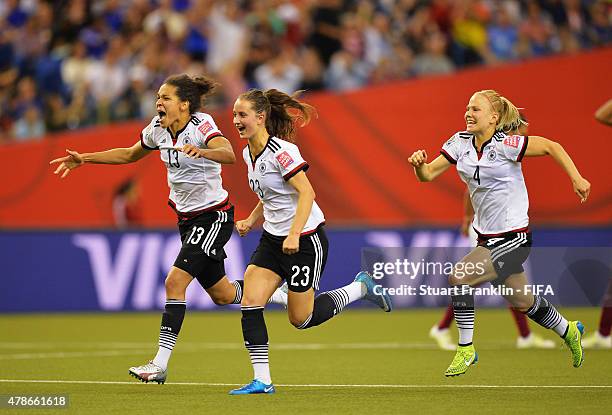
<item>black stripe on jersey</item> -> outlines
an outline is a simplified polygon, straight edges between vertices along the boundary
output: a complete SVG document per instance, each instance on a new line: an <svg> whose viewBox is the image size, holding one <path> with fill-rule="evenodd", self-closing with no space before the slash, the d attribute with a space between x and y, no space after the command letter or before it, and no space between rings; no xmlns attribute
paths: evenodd
<svg viewBox="0 0 612 415"><path fill-rule="evenodd" d="M521 162L525 154L528 144L528 136L524 136L523 146L517 158L517 162Z"/></svg>
<svg viewBox="0 0 612 415"><path fill-rule="evenodd" d="M470 133L464 132L459 132L459 137L463 139L470 139L474 136Z"/></svg>
<svg viewBox="0 0 612 415"><path fill-rule="evenodd" d="M499 142L503 141L506 136L506 134L505 133L501 131L497 131L493 136L494 139Z"/></svg>
<svg viewBox="0 0 612 415"><path fill-rule="evenodd" d="M288 173L283 176L283 180L287 181L301 171L307 171L309 167L308 163L304 161L304 162Z"/></svg>
<svg viewBox="0 0 612 415"><path fill-rule="evenodd" d="M198 118L194 116L192 116L190 120L190 123L192 123L197 126L198 125L203 121Z"/></svg>
<svg viewBox="0 0 612 415"><path fill-rule="evenodd" d="M158 147L151 147L147 146L144 142L142 133L140 133L140 141L141 145L144 149L151 150L157 150L160 148Z"/></svg>
<svg viewBox="0 0 612 415"><path fill-rule="evenodd" d="M213 138L220 137L225 137L220 133L213 133L207 138L206 138L204 143L207 145L209 141L213 139Z"/></svg>
<svg viewBox="0 0 612 415"><path fill-rule="evenodd" d="M455 164L458 162L452 158L443 148L441 151L440 149L440 154L446 158L451 164Z"/></svg>
<svg viewBox="0 0 612 415"><path fill-rule="evenodd" d="M268 141L267 146L274 152L280 150L281 146L281 145L271 138Z"/></svg>

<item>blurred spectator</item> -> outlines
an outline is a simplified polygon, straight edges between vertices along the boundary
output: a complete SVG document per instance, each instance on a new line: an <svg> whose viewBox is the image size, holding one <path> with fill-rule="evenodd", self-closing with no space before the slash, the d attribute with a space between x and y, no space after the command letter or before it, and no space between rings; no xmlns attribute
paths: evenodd
<svg viewBox="0 0 612 415"><path fill-rule="evenodd" d="M281 51L273 58L258 67L255 71L254 77L258 88L263 89L269 89L274 88L286 93L291 94L297 90L302 83L303 75L302 69L295 63L297 58L294 47L288 45L281 47Z"/></svg>
<svg viewBox="0 0 612 415"><path fill-rule="evenodd" d="M341 34L342 0L319 0L315 5L311 13L312 34L309 40L309 45L315 49L326 67L330 63L332 55L340 50L341 46Z"/></svg>
<svg viewBox="0 0 612 415"><path fill-rule="evenodd" d="M536 0L529 0L527 7L527 15L519 29L520 31L522 46L522 54L528 56L539 56L546 55L552 52L554 48L553 44L554 38L554 27L550 17L543 12Z"/></svg>
<svg viewBox="0 0 612 415"><path fill-rule="evenodd" d="M439 74L444 74L454 72L454 65L450 58L445 54L446 48L446 40L442 33L438 32L433 32L428 35L425 41L425 49L423 53L417 55L414 60L413 67L414 72L418 75Z"/></svg>
<svg viewBox="0 0 612 415"><path fill-rule="evenodd" d="M487 33L490 51L496 59L504 61L513 59L517 56L518 30L507 7L507 3L501 3L497 9L492 23L488 26Z"/></svg>
<svg viewBox="0 0 612 415"><path fill-rule="evenodd" d="M25 141L42 138L46 131L44 122L37 107L33 105L31 105L26 108L21 117L17 119L13 126L12 136L15 141Z"/></svg>
<svg viewBox="0 0 612 415"><path fill-rule="evenodd" d="M140 195L139 187L135 179L131 178L119 185L113 198L113 216L116 228L136 227L141 225L142 221Z"/></svg>

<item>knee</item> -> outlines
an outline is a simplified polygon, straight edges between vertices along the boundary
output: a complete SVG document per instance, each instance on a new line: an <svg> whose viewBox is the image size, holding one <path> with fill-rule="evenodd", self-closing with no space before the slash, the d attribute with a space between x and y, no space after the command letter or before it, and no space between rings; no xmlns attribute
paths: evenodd
<svg viewBox="0 0 612 415"><path fill-rule="evenodd" d="M170 274L165 281L165 287L168 298L173 298L179 295L184 295L187 287L182 284L178 279L174 278Z"/></svg>
<svg viewBox="0 0 612 415"><path fill-rule="evenodd" d="M465 278L464 278L453 273L454 274L450 274L448 278L449 285L454 286L468 284L465 280Z"/></svg>
<svg viewBox="0 0 612 415"><path fill-rule="evenodd" d="M228 296L224 296L214 295L216 296L211 296L211 298L215 305L222 306L227 305L232 303L235 296L231 298Z"/></svg>
<svg viewBox="0 0 612 415"><path fill-rule="evenodd" d="M294 327L299 329L301 325L306 321L292 316L289 316L289 320L290 322Z"/></svg>
<svg viewBox="0 0 612 415"><path fill-rule="evenodd" d="M306 316L299 314L295 314L289 313L288 315L289 321L295 328L301 329L306 328L302 326L308 321L308 320L311 315L306 315Z"/></svg>

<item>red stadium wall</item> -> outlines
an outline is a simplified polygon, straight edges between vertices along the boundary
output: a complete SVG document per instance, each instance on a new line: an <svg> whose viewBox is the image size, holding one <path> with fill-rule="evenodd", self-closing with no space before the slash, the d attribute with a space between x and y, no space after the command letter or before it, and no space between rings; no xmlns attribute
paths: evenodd
<svg viewBox="0 0 612 415"><path fill-rule="evenodd" d="M592 118L596 108L612 96L612 48L589 53L548 59L500 67L469 70L453 76L435 77L373 87L352 93L312 95L308 100L318 108L319 118L301 130L299 140L303 154L312 167L308 174L317 192L317 199L332 226L362 225L395 226L456 225L460 217L463 186L455 172L448 172L435 183L419 184L404 159L415 150L423 148L434 158L444 140L463 127L463 112L470 95L476 90L494 88L523 108L531 124L529 133L555 139L563 144L592 186L591 198L584 206L579 203L565 174L548 158L528 159L523 163L531 201L530 215L533 223L541 225L609 225L612 221L612 191L610 162L607 154L612 137L612 129L599 124ZM123 166L86 166L60 181L53 173L48 161L63 154L66 148L84 152L132 145L138 138L143 123L127 123L52 136L40 142L0 147L5 183L0 190L0 224L3 228L112 227L112 197L114 189L128 177L135 177L140 185L145 226L158 227L174 226L175 218L166 203L168 193L164 167L155 154L135 164ZM220 127L231 140L239 160L237 165L224 168L224 181L237 208L237 218L244 217L254 205L255 199L246 182L246 171L239 154L245 142L240 142L231 124L231 110L214 114Z"/></svg>

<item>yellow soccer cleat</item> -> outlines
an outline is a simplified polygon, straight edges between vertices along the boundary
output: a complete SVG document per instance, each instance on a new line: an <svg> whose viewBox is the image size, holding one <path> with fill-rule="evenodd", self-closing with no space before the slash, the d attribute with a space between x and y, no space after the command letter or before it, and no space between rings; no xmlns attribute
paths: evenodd
<svg viewBox="0 0 612 415"><path fill-rule="evenodd" d="M478 361L478 355L473 345L467 346L458 346L457 349L456 354L451 364L447 369L444 375L448 377L457 376L463 374L467 371L469 366L476 364Z"/></svg>

